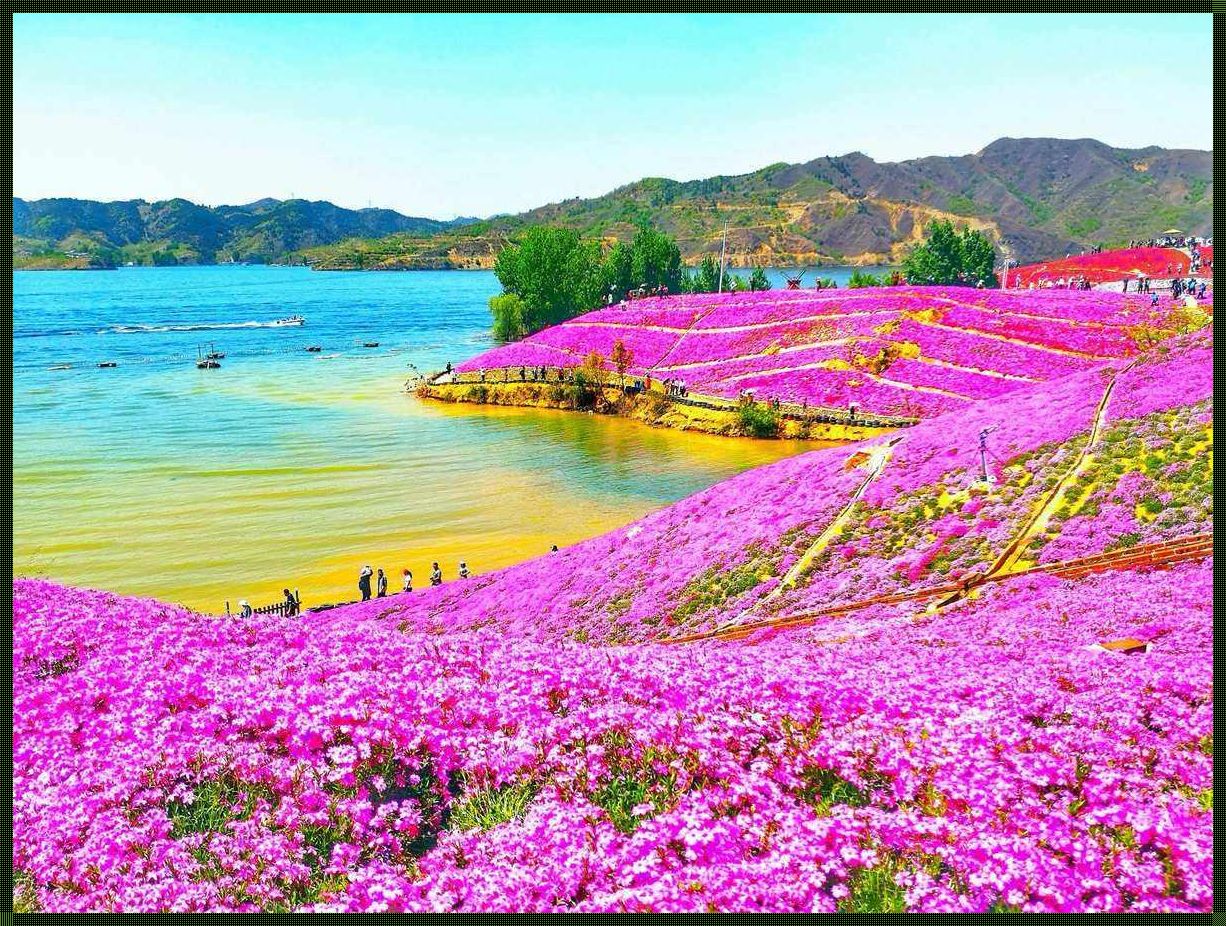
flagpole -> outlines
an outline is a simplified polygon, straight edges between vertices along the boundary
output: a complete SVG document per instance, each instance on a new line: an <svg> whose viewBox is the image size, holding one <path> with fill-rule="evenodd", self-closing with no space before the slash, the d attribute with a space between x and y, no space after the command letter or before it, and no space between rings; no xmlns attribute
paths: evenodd
<svg viewBox="0 0 1226 926"><path fill-rule="evenodd" d="M721 247L720 273L719 275L718 292L722 294L722 283L724 275L726 255L726 245L727 221L725 221L723 232L723 239Z"/></svg>

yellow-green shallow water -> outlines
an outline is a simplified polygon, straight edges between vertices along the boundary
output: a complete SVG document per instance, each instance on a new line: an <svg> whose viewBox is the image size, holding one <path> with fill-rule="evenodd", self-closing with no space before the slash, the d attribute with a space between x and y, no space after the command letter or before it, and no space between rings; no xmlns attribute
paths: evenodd
<svg viewBox="0 0 1226 926"><path fill-rule="evenodd" d="M463 559L475 573L502 567L609 530L742 470L817 446L727 439L647 427L627 420L563 412L425 404L402 390L410 365L432 370L488 347L485 301L497 286L491 275L477 273L317 274L298 268L220 267L16 275L14 419L14 564L16 573L175 601L207 611L276 601L283 586L300 589L305 605L356 598L356 572L365 563L386 569L394 591L406 566L422 586L435 559L450 579ZM221 370L196 370L191 360L201 342L227 353ZM294 313L308 317L304 328L219 327L274 319ZM113 358L119 367L99 370L95 363ZM361 348L360 341L374 338L380 348Z"/></svg>

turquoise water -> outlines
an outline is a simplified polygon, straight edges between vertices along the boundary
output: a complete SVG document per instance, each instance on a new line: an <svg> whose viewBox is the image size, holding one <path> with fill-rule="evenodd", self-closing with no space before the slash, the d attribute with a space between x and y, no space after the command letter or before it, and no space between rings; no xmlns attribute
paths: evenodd
<svg viewBox="0 0 1226 926"><path fill-rule="evenodd" d="M283 585L300 588L307 603L351 597L357 569L366 561L397 577L408 566L420 582L436 559L450 575L462 558L479 573L603 532L745 469L807 448L794 443L738 441L655 429L622 420L539 410L463 408L419 401L403 389L409 375L459 362L491 346L486 301L499 287L489 272L315 273L304 268L228 266L193 268L130 268L107 272L22 272L14 275L14 562L16 571L128 593L155 595L215 612L245 596L255 604L276 599ZM197 352L212 349L226 353L220 370L196 370ZM307 318L302 327L259 327L294 313ZM847 271L821 272L845 281Z"/></svg>

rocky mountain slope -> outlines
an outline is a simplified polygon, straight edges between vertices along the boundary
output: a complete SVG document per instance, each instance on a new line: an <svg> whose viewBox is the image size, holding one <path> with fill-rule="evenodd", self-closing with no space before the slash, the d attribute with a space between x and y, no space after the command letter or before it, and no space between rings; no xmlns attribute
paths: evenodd
<svg viewBox="0 0 1226 926"><path fill-rule="evenodd" d="M824 262L889 263L899 260L932 218L949 218L987 231L1011 257L1027 260L1056 256L1095 243L1119 244L1173 227L1201 235L1212 229L1212 152L1156 148L1116 149L1095 140L1017 139L1003 138L976 153L958 157L929 157L895 163L879 163L861 153L819 158L803 164L775 164L749 174L683 182L650 177L591 200L571 199L517 216L492 220L491 228L509 230L524 224L553 223L570 225L588 233L621 237L630 232L634 222L645 218L677 237L687 258L717 250L724 221L729 222L729 248L735 264Z"/></svg>

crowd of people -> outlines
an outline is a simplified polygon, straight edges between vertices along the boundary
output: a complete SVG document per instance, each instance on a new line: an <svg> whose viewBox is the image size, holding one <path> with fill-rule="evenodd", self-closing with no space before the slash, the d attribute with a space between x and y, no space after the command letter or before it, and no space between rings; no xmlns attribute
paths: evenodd
<svg viewBox="0 0 1226 926"><path fill-rule="evenodd" d="M1190 295L1198 299L1203 299L1207 291L1207 285L1206 281L1192 278L1185 280L1177 278L1173 280L1171 286L1172 296L1177 299L1185 295Z"/></svg>
<svg viewBox="0 0 1226 926"><path fill-rule="evenodd" d="M1212 245L1212 237L1203 237L1180 234L1176 235L1164 235L1149 239L1129 241L1129 248L1156 247L1189 248L1195 249L1203 245Z"/></svg>
<svg viewBox="0 0 1226 926"><path fill-rule="evenodd" d="M368 601L373 597L380 598L388 596L388 576L382 568L372 570L371 566L365 564L360 570L357 585L363 602ZM433 561L429 577L429 584L433 587L443 585L444 577L439 562ZM413 572L408 568L403 568L401 593L409 593L413 591ZM465 561L459 561L457 576L461 581L470 578L472 574ZM286 588L285 593L287 599L294 602L294 610L286 616L300 613L301 604ZM550 553L558 553L558 547L555 543L550 549ZM241 605L249 607L244 600Z"/></svg>
<svg viewBox="0 0 1226 926"><path fill-rule="evenodd" d="M682 398L688 396L688 389L683 381L671 379L666 379L662 381L662 385L667 395L674 398Z"/></svg>
<svg viewBox="0 0 1226 926"><path fill-rule="evenodd" d="M1060 278L1053 280L1030 281L1027 287L1029 289L1051 289L1090 290L1092 286L1088 278L1084 276L1072 276L1068 278Z"/></svg>

